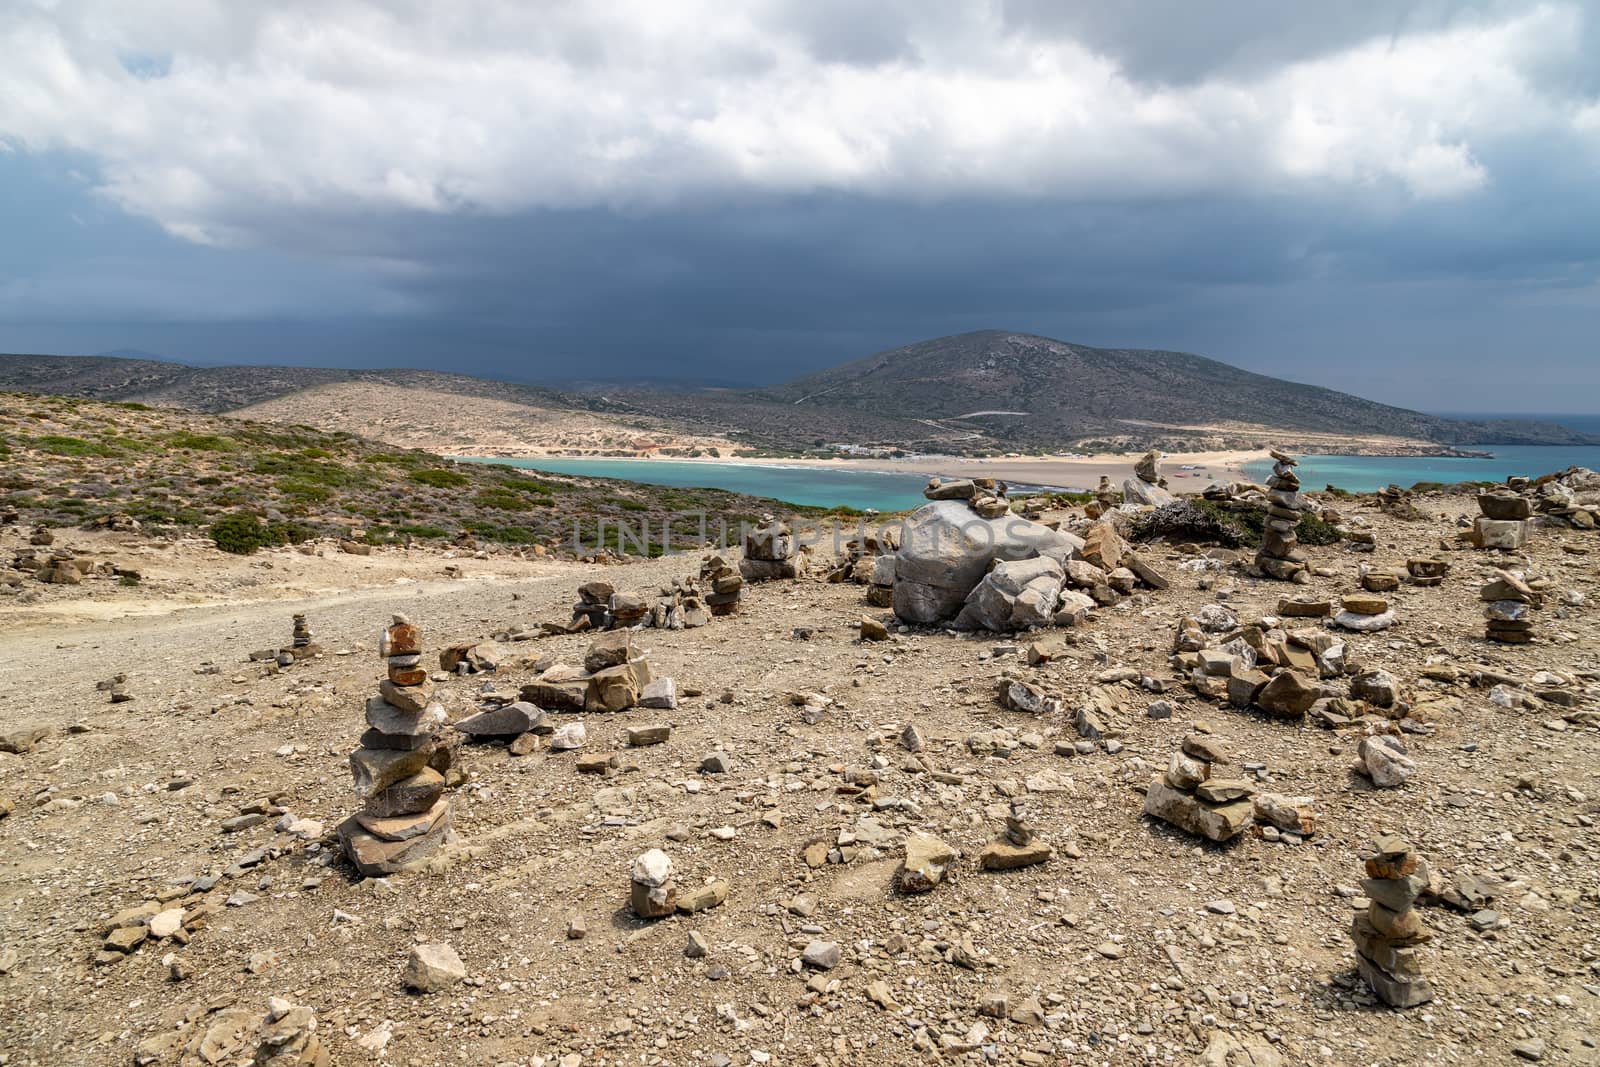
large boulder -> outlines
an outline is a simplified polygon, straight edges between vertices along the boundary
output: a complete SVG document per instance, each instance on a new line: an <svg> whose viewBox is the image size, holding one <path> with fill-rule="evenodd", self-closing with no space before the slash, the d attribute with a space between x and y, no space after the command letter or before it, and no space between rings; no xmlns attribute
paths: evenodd
<svg viewBox="0 0 1600 1067"><path fill-rule="evenodd" d="M1158 485L1138 478L1129 478L1124 481L1123 486L1124 503L1160 507L1174 503L1177 499L1172 493Z"/></svg>
<svg viewBox="0 0 1600 1067"><path fill-rule="evenodd" d="M957 629L983 629L993 631L1007 631L1051 624L1062 589L1064 573L1061 563L1049 557L1042 556L1024 560L996 562L969 594L954 623Z"/></svg>
<svg viewBox="0 0 1600 1067"><path fill-rule="evenodd" d="M1043 555L1061 563L1080 552L1084 543L1075 536L1013 515L988 520L977 515L961 500L938 500L919 508L905 521L895 564L893 611L905 621L924 624L941 622L955 616L994 561L1016 561Z"/></svg>

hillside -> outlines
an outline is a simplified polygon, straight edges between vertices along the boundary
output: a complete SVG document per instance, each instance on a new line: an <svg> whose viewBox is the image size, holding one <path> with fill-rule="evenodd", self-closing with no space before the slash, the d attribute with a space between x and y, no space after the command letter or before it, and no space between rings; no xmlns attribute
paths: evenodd
<svg viewBox="0 0 1600 1067"><path fill-rule="evenodd" d="M431 450L520 455L726 454L733 447L798 453L839 444L919 452L966 453L1056 449L1198 451L1276 446L1306 452L1416 453L1469 444L1593 444L1600 438L1552 424L1518 420L1458 421L1391 406L1330 389L1280 380L1187 353L1090 347L1005 331L985 331L922 341L767 388L694 390L593 387L594 392L569 392L426 370L360 370L262 366L194 367L155 360L96 357L0 356L0 388L126 401L316 426Z"/></svg>
<svg viewBox="0 0 1600 1067"><path fill-rule="evenodd" d="M598 545L603 522L610 547L617 547L616 526L625 520L636 532L647 519L657 542L670 514L701 511L734 527L777 507L776 502L715 490L681 489L527 472L491 464L453 463L423 451L395 448L352 435L181 411L59 397L0 393L0 516L11 522L64 528L95 525L96 520L127 514L149 530L200 533L225 516L244 511L258 517L286 541L318 536L359 537L375 545L397 540L448 542L463 538L561 551L578 532L585 547Z"/></svg>
<svg viewBox="0 0 1600 1067"><path fill-rule="evenodd" d="M983 331L935 339L887 351L754 393L755 397L808 409L848 410L969 424L1002 441L1032 444L1151 432L1214 433L1261 427L1356 436L1379 435L1440 443L1565 444L1591 442L1590 436L1550 424L1514 422L1462 423L1370 401L1350 394L1252 373L1211 359L1185 353L1148 350L1095 348L1005 331Z"/></svg>
<svg viewBox="0 0 1600 1067"><path fill-rule="evenodd" d="M724 436L682 434L655 418L622 414L612 415L477 396L469 397L432 388L399 386L362 380L328 383L231 411L233 417L267 422L309 425L445 455L484 454L512 457L538 455L653 454L669 456L731 455L736 445Z"/></svg>

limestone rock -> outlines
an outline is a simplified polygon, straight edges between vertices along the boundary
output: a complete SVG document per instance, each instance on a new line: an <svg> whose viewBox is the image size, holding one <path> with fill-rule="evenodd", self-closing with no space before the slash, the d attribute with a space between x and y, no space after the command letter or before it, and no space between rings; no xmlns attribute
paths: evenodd
<svg viewBox="0 0 1600 1067"><path fill-rule="evenodd" d="M911 894L929 892L942 881L956 857L954 849L932 835L918 832L907 836L905 858L898 876L898 886L901 892Z"/></svg>
<svg viewBox="0 0 1600 1067"><path fill-rule="evenodd" d="M441 991L458 983L466 978L466 970L458 954L450 945L440 942L432 942L414 946L408 958L402 979L408 988L425 993Z"/></svg>

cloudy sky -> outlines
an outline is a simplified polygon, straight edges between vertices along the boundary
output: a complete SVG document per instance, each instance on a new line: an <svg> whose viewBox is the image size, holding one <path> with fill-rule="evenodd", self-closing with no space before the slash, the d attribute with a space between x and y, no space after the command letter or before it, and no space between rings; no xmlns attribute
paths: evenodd
<svg viewBox="0 0 1600 1067"><path fill-rule="evenodd" d="M1600 411L1600 3L1148 1L1074 5L1048 0L802 0L392 1L6 0L0 21L0 351L81 353L132 347L191 361L435 366L527 380L626 377L767 382L914 340L977 328L1012 328L1100 346L1173 348L1430 410Z"/></svg>

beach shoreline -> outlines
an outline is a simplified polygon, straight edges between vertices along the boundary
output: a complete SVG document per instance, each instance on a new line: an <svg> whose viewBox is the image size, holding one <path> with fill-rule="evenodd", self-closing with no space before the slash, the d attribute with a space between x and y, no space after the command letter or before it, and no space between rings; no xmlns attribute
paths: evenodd
<svg viewBox="0 0 1600 1067"><path fill-rule="evenodd" d="M1102 454L1079 456L1027 456L978 459L970 457L938 455L915 455L902 458L880 457L811 458L631 456L627 457L509 456L459 454L456 458L479 461L508 460L531 464L543 459L558 461L624 461L806 469L956 478L992 478L1012 484L1063 490L1092 490L1103 475L1119 488L1123 480L1133 476L1137 454ZM1209 483L1248 480L1243 465L1268 457L1263 450L1164 454L1161 469L1171 491L1200 493Z"/></svg>

